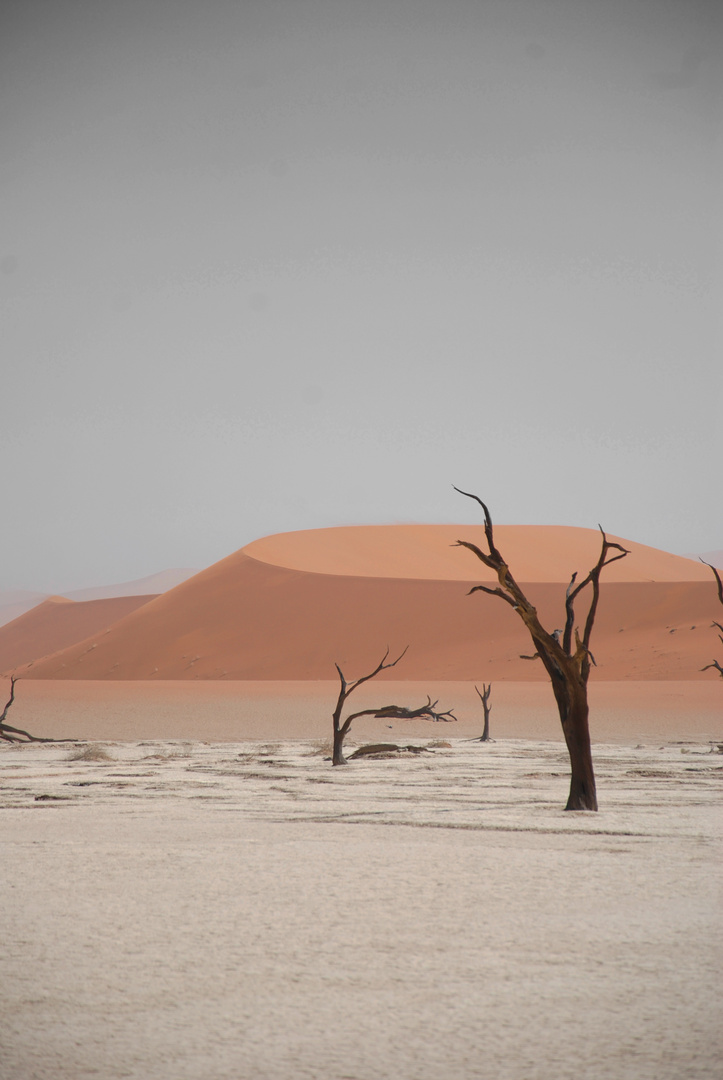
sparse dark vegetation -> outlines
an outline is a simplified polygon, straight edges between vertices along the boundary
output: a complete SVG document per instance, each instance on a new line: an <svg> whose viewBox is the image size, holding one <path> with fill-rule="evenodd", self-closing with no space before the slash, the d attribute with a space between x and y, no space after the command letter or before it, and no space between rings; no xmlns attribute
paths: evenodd
<svg viewBox="0 0 723 1080"><path fill-rule="evenodd" d="M80 748L74 751L69 755L67 760L71 761L88 762L95 762L112 761L115 759L99 744L90 744L84 748Z"/></svg>
<svg viewBox="0 0 723 1080"><path fill-rule="evenodd" d="M718 596L719 601L723 606L723 582L717 568L701 559L701 561L711 569L716 580ZM723 666L718 660L714 659L711 663L704 666L701 670L705 671L713 667L723 678ZM714 620L712 626L722 632L717 635L723 645L723 625Z"/></svg>
<svg viewBox="0 0 723 1080"><path fill-rule="evenodd" d="M565 626L562 632L548 633L540 623L536 610L515 580L504 558L495 545L492 520L486 504L477 496L455 488L459 493L476 501L483 510L487 553L471 542L457 541L458 545L466 548L497 575L498 585L493 588L483 585L474 586L469 593L480 591L498 597L511 606L526 625L536 650L532 658L540 658L550 678L571 763L571 784L566 810L598 810L589 732L587 686L591 667L595 662L590 649L590 641L599 600L599 578L604 567L630 553L620 545L609 541L601 527L602 545L598 561L581 582L577 583L577 572L573 573L565 597ZM581 637L575 622L574 604L581 591L589 585L593 590Z"/></svg>
<svg viewBox="0 0 723 1080"><path fill-rule="evenodd" d="M339 664L335 664L340 680L340 690L333 716L333 740L332 765L348 764L343 752L344 740L354 720L364 716L386 719L406 719L424 718L434 721L453 721L457 719L451 710L440 712L436 709L438 702L433 702L429 695L425 704L415 709L397 705L389 705L361 710L351 714L342 721L342 713L347 699L360 685L374 678L382 672L395 666L403 657L407 651L408 645L395 660L388 662L389 650L388 647L382 659L373 671L348 684Z"/></svg>
<svg viewBox="0 0 723 1080"><path fill-rule="evenodd" d="M35 736L23 729L16 728L6 723L6 717L15 700L15 686L17 678L11 675L10 680L11 684L10 697L6 704L0 717L0 739L7 742L14 743L41 742L45 743L60 742L73 742L77 740L63 739L59 740Z"/></svg>
<svg viewBox="0 0 723 1080"><path fill-rule="evenodd" d="M479 741L483 742L490 741L490 719L491 707L489 703L491 691L491 683L488 687L484 682L482 693L475 684L475 689L481 701L483 709L484 719L483 733Z"/></svg>

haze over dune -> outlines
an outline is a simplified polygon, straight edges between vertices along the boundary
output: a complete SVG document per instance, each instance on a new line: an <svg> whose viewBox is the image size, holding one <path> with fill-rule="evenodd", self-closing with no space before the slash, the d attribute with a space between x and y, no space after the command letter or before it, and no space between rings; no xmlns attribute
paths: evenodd
<svg viewBox="0 0 723 1080"><path fill-rule="evenodd" d="M64 597L52 596L11 622L0 627L0 672L8 671L86 638L90 634L97 634L154 598L143 595L82 602L76 602Z"/></svg>
<svg viewBox="0 0 723 1080"><path fill-rule="evenodd" d="M474 583L490 579L490 572L469 552L449 546L459 537L480 542L480 531L468 526L403 525L313 530L279 535L255 541L124 617L102 635L95 634L22 670L25 678L102 679L333 679L335 661L351 674L365 671L376 663L388 645L394 653L409 645L408 654L393 674L395 678L543 680L541 665L519 658L531 648L526 631L509 607L491 597L466 595ZM625 541L632 554L609 568L609 579L603 584L594 644L597 666L593 677L611 680L707 678L698 672L714 645L708 632L717 600L709 569L692 561ZM498 526L495 539L549 627L561 626L565 588L574 569L583 575L598 557L600 538L596 530L526 526Z"/></svg>
<svg viewBox="0 0 723 1080"><path fill-rule="evenodd" d="M48 598L48 594L30 590L20 589L14 589L0 591L0 627L12 621L39 604Z"/></svg>
<svg viewBox="0 0 723 1080"><path fill-rule="evenodd" d="M141 596L148 598L165 592L196 574L199 570L187 568L174 568L155 573L140 579L114 584L67 591L63 591L62 597L69 600L84 601L107 599L116 597ZM7 624L51 597L45 593L20 589L0 591L0 626Z"/></svg>
<svg viewBox="0 0 723 1080"><path fill-rule="evenodd" d="M86 601L106 599L117 597L140 596L155 596L166 592L198 573L198 569L184 568L172 568L155 573L142 578L106 586L97 586L74 590L64 593L68 598L78 601Z"/></svg>

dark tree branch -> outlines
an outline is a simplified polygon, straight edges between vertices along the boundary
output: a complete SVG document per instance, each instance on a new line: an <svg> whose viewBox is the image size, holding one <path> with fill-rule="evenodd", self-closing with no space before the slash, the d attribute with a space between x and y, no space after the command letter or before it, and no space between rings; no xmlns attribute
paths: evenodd
<svg viewBox="0 0 723 1080"><path fill-rule="evenodd" d="M9 699L0 715L0 739L12 743L35 742L49 743L50 742L73 742L77 740L66 739L58 740L45 737L37 737L26 731L12 726L5 722L9 709L13 705L15 698L15 683L19 680L13 675L11 675L11 690Z"/></svg>
<svg viewBox="0 0 723 1080"><path fill-rule="evenodd" d="M400 655L393 661L385 663L390 651L388 646L382 659L375 669L370 673L361 677L351 684L348 689L339 665L335 664L338 671L347 696L354 692L357 688L365 682L374 678L382 671L396 666L408 650L409 646L407 645Z"/></svg>
<svg viewBox="0 0 723 1080"><path fill-rule="evenodd" d="M718 598L721 604L723 604L723 583L717 568L701 559L701 561L711 569L715 578L717 586ZM723 667L716 659L700 670L705 671L711 668L715 669L723 676ZM711 624L723 632L723 625L715 620ZM723 634L717 636L723 645Z"/></svg>
<svg viewBox="0 0 723 1080"><path fill-rule="evenodd" d="M485 520L485 532L491 557L501 561L501 557L494 544L493 527L491 516L487 505L477 496L473 494L465 492L453 485L454 490L463 495L476 501L481 507L483 511Z"/></svg>
<svg viewBox="0 0 723 1080"><path fill-rule="evenodd" d="M401 660L408 650L408 645L394 661L388 662L389 648L373 671L349 684L346 679L338 663L335 664L340 680L340 690L333 716L333 750L332 761L334 765L347 764L343 752L343 743L353 721L363 716L372 716L379 718L413 719L421 717L435 721L457 721L451 709L440 713L437 709L437 701L432 702L429 696L425 704L416 709L411 709L403 706L391 705L360 710L347 716L342 723L342 712L347 699L360 685L372 679L383 671L394 667Z"/></svg>
<svg viewBox="0 0 723 1080"><path fill-rule="evenodd" d="M619 544L609 540L600 526L602 544L597 562L582 581L578 582L576 571L572 576L565 595L565 621L563 630L550 633L540 623L537 612L513 577L502 555L495 545L491 516L485 503L476 496L456 488L459 493L475 500L484 512L488 553L484 552L475 545L465 541L458 541L458 546L466 547L486 565L497 573L498 588L476 585L468 592L481 592L500 597L514 608L527 627L536 650L529 659L540 658L551 680L571 761L571 788L566 809L597 809L588 724L587 684L591 667L596 662L590 650L590 641L599 601L601 572L605 567L630 553ZM575 600L588 584L593 588L582 636L575 627Z"/></svg>
<svg viewBox="0 0 723 1080"><path fill-rule="evenodd" d="M716 579L718 594L718 598L721 604L723 604L723 582L720 573L716 567L702 559L699 560L704 563L703 564L708 566L712 571Z"/></svg>
<svg viewBox="0 0 723 1080"><path fill-rule="evenodd" d="M492 558L484 553L478 546L470 542L464 541L456 541L452 546L462 546L473 552L476 556L481 561L491 569L496 569L496 565Z"/></svg>
<svg viewBox="0 0 723 1080"><path fill-rule="evenodd" d="M354 713L347 717L344 725L347 731L353 720L366 715L381 719L402 719L407 720L419 718L425 718L437 722L447 722L458 721L452 710L442 711L436 711L438 701L434 701L428 696L427 703L415 709L397 705L389 705L377 708L371 708Z"/></svg>
<svg viewBox="0 0 723 1080"><path fill-rule="evenodd" d="M491 595L498 596L514 608L518 607L513 597L509 596L505 591L499 588L490 588L482 585L478 585L473 587L469 590L467 595L470 595L476 592L481 591Z"/></svg>

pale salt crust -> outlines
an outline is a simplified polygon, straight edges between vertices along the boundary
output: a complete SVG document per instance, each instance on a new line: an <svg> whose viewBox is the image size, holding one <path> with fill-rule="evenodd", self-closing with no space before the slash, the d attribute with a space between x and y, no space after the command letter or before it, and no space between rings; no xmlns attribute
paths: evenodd
<svg viewBox="0 0 723 1080"><path fill-rule="evenodd" d="M435 725L428 733L446 742L410 756L332 768L317 741L246 742L140 741L71 746L46 744L0 750L3 864L0 893L5 930L0 970L4 1006L0 1037L0 1074L4 1080L170 1080L343 1080L467 1080L672 1080L719 1077L722 1047L720 913L723 760L717 744L692 741L595 746L600 813L565 814L568 758L560 742L502 739L487 745L450 737L450 727Z"/></svg>

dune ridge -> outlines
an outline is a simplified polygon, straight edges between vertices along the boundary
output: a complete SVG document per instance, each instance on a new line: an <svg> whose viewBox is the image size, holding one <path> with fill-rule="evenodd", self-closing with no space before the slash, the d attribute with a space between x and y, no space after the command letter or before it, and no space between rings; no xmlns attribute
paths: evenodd
<svg viewBox="0 0 723 1080"><path fill-rule="evenodd" d="M148 596L119 597L103 600L79 602L60 596L51 596L32 609L0 627L0 671L8 671L69 646L92 635L97 635L150 600Z"/></svg>
<svg viewBox="0 0 723 1080"><path fill-rule="evenodd" d="M484 529L478 525L407 525L347 526L277 534L254 541L241 549L249 558L288 569L332 575L468 581L475 578L483 582L495 580L494 573L470 553L454 546L459 539L468 540L485 549ZM600 531L569 526L495 525L495 541L519 582L569 582L572 572L585 573L596 563L600 549ZM608 539L630 550L630 555L606 568L605 579L607 583L646 581L669 582L710 580L710 570L698 562L608 534Z"/></svg>
<svg viewBox="0 0 723 1080"><path fill-rule="evenodd" d="M546 678L540 664L519 658L531 650L528 635L513 611L490 596L466 596L485 568L471 554L448 546L450 536L476 537L469 526L367 526L356 529L313 530L257 540L115 622L23 669L24 678L140 680L146 679L315 680L333 677L335 661L356 674L370 669L389 645L392 651L410 650L393 676L404 679L494 679L534 682ZM716 645L709 629L717 601L710 570L683 558L625 542L632 555L611 567L632 563L622 580L604 581L594 641L597 680L711 678L700 670ZM535 577L528 579L511 567L549 627L562 625L565 589L571 569L586 570L600 551L597 531L508 525L497 530L500 548L529 550L522 568ZM451 556L459 562L467 578L456 568L442 576ZM372 575L387 556L393 573ZM562 549L566 538L573 541L567 553Z"/></svg>

